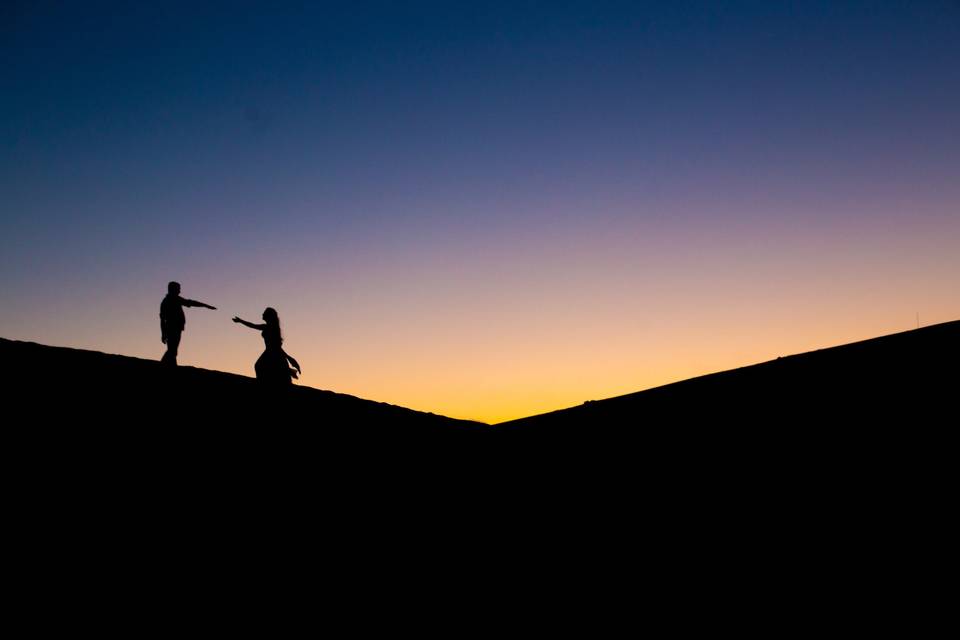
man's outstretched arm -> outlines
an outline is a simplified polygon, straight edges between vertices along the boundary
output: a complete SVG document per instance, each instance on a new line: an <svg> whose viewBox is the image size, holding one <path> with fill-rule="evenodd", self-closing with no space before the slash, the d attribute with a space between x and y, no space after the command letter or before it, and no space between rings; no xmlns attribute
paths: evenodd
<svg viewBox="0 0 960 640"><path fill-rule="evenodd" d="M216 310L216 307L210 305L202 302L187 299L183 299L182 302L183 306L192 307L201 307L213 310Z"/></svg>

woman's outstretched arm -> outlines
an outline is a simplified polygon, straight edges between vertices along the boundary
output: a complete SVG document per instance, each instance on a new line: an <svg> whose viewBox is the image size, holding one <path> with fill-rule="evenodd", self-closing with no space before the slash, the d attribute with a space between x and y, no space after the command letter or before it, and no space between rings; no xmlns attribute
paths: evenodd
<svg viewBox="0 0 960 640"><path fill-rule="evenodd" d="M255 324L244 320L238 317L234 317L232 320L233 322L242 324L252 329L261 330L265 329L268 326L265 324Z"/></svg>

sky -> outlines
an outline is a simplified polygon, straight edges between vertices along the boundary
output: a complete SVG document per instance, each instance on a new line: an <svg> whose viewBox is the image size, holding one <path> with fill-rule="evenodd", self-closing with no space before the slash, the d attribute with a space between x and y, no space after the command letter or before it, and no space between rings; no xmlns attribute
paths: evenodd
<svg viewBox="0 0 960 640"><path fill-rule="evenodd" d="M182 282L184 296L216 305L219 310L188 309L179 363L249 375L264 345L258 333L229 321L235 315L256 322L267 305L279 311L287 349L303 366L302 384L456 417L495 423L787 355L960 317L960 1L948 0L871 1L425 2L405 2L5 2L0 5L0 337L156 359L162 355L158 311L169 280Z"/></svg>

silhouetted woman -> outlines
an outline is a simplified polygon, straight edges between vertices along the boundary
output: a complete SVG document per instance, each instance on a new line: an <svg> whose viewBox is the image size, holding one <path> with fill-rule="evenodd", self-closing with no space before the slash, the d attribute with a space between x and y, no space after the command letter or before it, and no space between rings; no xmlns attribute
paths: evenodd
<svg viewBox="0 0 960 640"><path fill-rule="evenodd" d="M242 324L253 329L260 330L265 344L265 350L255 364L256 378L274 384L291 384L291 377L296 377L301 372L300 367L296 360L282 349L282 338L278 314L274 308L266 308L262 315L265 324L255 324L234 316L233 322ZM287 364L292 365L293 369Z"/></svg>

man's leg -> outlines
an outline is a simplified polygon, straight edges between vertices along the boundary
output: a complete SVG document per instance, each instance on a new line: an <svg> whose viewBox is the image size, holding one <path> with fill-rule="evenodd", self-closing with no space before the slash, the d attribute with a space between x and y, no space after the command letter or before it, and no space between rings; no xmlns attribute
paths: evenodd
<svg viewBox="0 0 960 640"><path fill-rule="evenodd" d="M181 338L181 332L173 332L167 335L167 350L161 361L164 364L171 366L177 366L177 357L178 349Z"/></svg>

